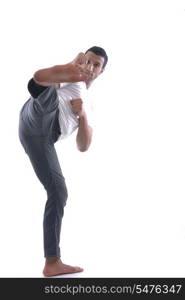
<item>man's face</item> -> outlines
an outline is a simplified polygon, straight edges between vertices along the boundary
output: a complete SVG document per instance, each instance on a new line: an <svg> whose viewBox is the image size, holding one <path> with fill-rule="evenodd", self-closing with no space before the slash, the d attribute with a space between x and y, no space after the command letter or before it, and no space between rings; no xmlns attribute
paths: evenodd
<svg viewBox="0 0 185 300"><path fill-rule="evenodd" d="M85 55L85 60L86 68L90 71L92 72L91 80L93 80L97 78L104 70L103 66L104 62L104 57L97 55L90 51L88 51Z"/></svg>

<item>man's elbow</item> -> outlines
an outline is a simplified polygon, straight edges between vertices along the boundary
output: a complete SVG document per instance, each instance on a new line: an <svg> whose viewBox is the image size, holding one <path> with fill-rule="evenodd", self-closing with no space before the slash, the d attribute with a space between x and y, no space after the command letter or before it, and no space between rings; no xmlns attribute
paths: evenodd
<svg viewBox="0 0 185 300"><path fill-rule="evenodd" d="M93 130L90 126L89 128L89 131L90 133L88 137L85 141L83 139L83 141L79 138L78 134L76 140L78 150L81 152L86 152L89 148L91 144L92 140L92 134Z"/></svg>
<svg viewBox="0 0 185 300"><path fill-rule="evenodd" d="M86 152L89 148L89 146L85 146L81 147L79 146L77 147L80 152Z"/></svg>
<svg viewBox="0 0 185 300"><path fill-rule="evenodd" d="M83 144L79 144L77 141L77 147L80 152L86 152L89 148L91 144L91 141L88 142L90 143L85 144L81 145Z"/></svg>

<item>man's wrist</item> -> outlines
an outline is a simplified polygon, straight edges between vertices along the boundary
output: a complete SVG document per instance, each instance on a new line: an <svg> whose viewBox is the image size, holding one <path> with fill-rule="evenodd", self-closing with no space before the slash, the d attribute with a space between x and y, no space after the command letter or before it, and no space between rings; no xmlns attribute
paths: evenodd
<svg viewBox="0 0 185 300"><path fill-rule="evenodd" d="M82 120L87 119L87 116L85 111L82 111L84 112L79 115L79 120Z"/></svg>

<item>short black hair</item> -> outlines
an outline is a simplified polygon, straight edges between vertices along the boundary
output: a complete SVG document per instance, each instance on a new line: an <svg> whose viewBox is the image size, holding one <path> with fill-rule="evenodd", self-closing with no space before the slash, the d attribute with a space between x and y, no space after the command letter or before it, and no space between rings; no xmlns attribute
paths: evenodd
<svg viewBox="0 0 185 300"><path fill-rule="evenodd" d="M105 67L108 61L108 57L105 50L103 48L96 46L94 46L90 48L85 52L85 54L89 51L93 52L95 54L100 56L104 58L104 61L103 68Z"/></svg>

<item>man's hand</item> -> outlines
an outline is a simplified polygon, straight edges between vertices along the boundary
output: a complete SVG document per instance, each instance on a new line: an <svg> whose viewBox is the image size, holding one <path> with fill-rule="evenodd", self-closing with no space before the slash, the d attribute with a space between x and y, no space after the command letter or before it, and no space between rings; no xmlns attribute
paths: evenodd
<svg viewBox="0 0 185 300"><path fill-rule="evenodd" d="M84 116L85 115L85 111L83 107L83 103L82 99L78 98L76 99L74 99L70 101L72 108L73 113L79 116L80 117Z"/></svg>

